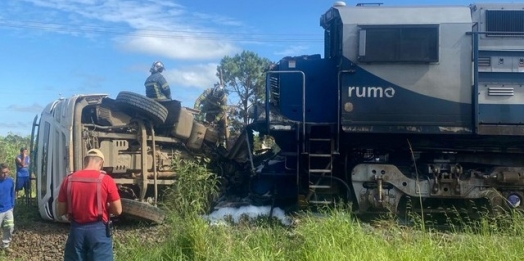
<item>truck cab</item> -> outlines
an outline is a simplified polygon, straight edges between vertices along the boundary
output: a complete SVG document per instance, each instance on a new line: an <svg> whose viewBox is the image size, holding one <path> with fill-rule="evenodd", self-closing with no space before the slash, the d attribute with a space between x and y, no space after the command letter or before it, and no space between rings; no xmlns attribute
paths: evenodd
<svg viewBox="0 0 524 261"><path fill-rule="evenodd" d="M56 213L56 202L60 185L65 176L83 168L83 158L89 149L100 149L105 155L104 171L114 179L122 199L123 213L158 223L162 222L164 214L157 206L159 196L166 187L175 183L176 174L172 168L172 161L176 158L190 158L194 155L213 148L217 137L202 124L194 120L194 113L191 109L182 107L179 101L171 101L159 102L139 94L123 91L114 100L105 94L75 95L69 98L58 99L47 105L40 115L36 117L33 129L34 144L32 146L33 164L32 168L36 176L37 186L37 201L40 214L45 220L64 221Z"/></svg>

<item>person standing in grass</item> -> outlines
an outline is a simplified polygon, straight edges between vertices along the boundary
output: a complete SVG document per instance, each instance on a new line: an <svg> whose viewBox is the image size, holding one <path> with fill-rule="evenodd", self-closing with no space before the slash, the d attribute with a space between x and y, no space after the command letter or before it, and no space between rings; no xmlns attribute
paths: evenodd
<svg viewBox="0 0 524 261"><path fill-rule="evenodd" d="M111 222L108 214L120 215L122 211L122 207L120 197L114 180L102 170L104 159L103 153L97 149L90 149L84 159L84 169L75 172L67 176L61 184L58 196L58 200L57 211L59 216L63 216L67 214L67 218L71 223L71 227L65 247L64 256L65 261L113 261L113 253L111 233Z"/></svg>
<svg viewBox="0 0 524 261"><path fill-rule="evenodd" d="M15 161L16 165L16 185L17 197L20 197L20 191L24 189L24 195L28 196L30 192L30 177L29 168L30 158L28 154L28 150L25 148L20 148L20 154L16 157Z"/></svg>
<svg viewBox="0 0 524 261"><path fill-rule="evenodd" d="M7 253L11 253L12 251L9 246L14 228L14 217L13 212L15 201L15 187L13 179L9 175L9 169L5 163L1 163L0 166L0 222L3 229L2 249Z"/></svg>

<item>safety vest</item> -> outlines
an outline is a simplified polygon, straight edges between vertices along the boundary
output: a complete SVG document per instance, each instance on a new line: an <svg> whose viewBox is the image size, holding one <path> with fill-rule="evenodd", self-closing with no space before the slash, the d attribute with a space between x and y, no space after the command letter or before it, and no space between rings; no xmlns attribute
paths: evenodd
<svg viewBox="0 0 524 261"><path fill-rule="evenodd" d="M102 199L101 192L101 184L104 177L105 173L101 172L98 178L85 178L73 177L72 175L68 177L67 192L68 212L69 220L73 221L72 202L71 185L73 182L92 183L96 183L96 197L98 217L98 221L102 221L103 219L102 203L101 200Z"/></svg>

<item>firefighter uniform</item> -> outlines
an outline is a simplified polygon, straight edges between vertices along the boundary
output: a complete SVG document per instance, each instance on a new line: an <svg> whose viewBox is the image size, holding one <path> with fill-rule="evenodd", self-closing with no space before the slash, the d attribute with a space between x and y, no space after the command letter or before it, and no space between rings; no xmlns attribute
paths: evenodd
<svg viewBox="0 0 524 261"><path fill-rule="evenodd" d="M146 95L147 97L159 100L171 100L171 96L170 87L167 82L163 76L160 72L154 72L147 78L144 84L146 89Z"/></svg>

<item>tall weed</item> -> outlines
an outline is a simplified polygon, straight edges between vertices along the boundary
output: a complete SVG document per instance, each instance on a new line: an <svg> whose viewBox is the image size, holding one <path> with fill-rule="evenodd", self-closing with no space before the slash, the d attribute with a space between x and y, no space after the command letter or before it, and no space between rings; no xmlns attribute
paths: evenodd
<svg viewBox="0 0 524 261"><path fill-rule="evenodd" d="M178 216L182 218L187 217L191 217L204 214L208 212L211 206L211 199L217 195L219 181L216 175L211 172L206 166L205 159L192 160L176 157L173 161L173 169L177 174L177 180L174 186L166 193L165 208L170 210L174 216Z"/></svg>

